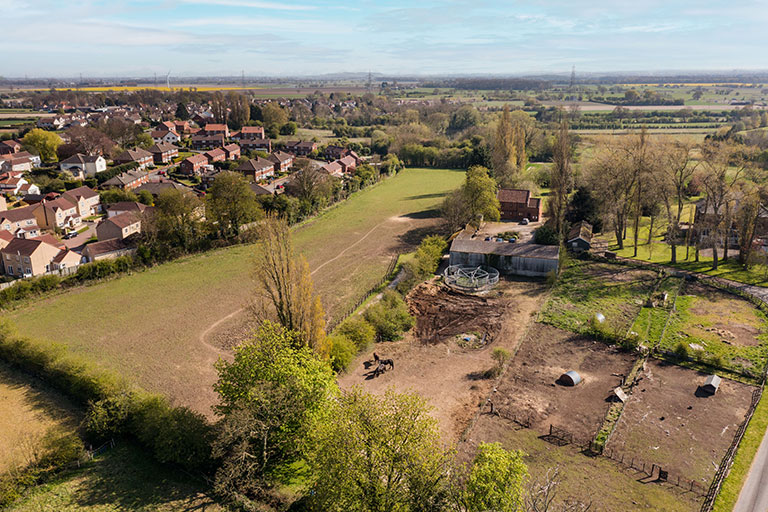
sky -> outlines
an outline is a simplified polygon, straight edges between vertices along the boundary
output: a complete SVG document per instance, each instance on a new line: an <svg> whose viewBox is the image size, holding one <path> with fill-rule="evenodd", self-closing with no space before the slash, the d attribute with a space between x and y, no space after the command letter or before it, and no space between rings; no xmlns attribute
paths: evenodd
<svg viewBox="0 0 768 512"><path fill-rule="evenodd" d="M768 0L593 0L471 1L409 0L382 1L290 0L0 0L0 39L4 53L0 61L0 77L151 76L233 76L306 76L348 72L368 72L405 75L570 73L572 65L579 72L688 71L768 70Z"/></svg>

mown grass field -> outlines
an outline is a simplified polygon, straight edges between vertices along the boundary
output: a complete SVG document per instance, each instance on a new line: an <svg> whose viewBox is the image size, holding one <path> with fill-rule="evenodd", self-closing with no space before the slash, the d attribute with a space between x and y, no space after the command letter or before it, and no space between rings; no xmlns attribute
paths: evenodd
<svg viewBox="0 0 768 512"><path fill-rule="evenodd" d="M207 343L204 334L228 316L235 315L248 304L252 289L249 262L254 247L246 245L218 250L185 258L124 277L79 288L25 305L7 314L21 332L45 343L58 342L69 348L76 355L124 375L148 390L165 393L175 401L207 414L216 399L211 387L216 377L212 364L224 353ZM438 222L436 209L445 195L461 183L465 174L459 170L407 169L371 188L355 194L346 201L327 210L319 217L296 228L294 239L297 247L307 258L329 318L342 313L381 278L394 254L412 250L426 233L433 231Z"/></svg>

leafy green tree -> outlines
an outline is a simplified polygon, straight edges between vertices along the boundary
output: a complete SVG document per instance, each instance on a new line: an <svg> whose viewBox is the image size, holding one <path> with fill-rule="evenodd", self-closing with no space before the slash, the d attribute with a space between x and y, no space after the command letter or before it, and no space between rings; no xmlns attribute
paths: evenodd
<svg viewBox="0 0 768 512"><path fill-rule="evenodd" d="M465 181L462 187L447 197L442 206L443 217L452 229L458 229L469 223L477 224L483 219L493 221L500 220L500 204L496 196L497 188L495 180L491 178L487 169L480 166L471 166L467 172Z"/></svg>
<svg viewBox="0 0 768 512"><path fill-rule="evenodd" d="M34 128L27 133L22 139L23 146L31 152L39 155L42 160L46 162L57 162L57 150L62 141L60 137L55 133L44 130L38 128Z"/></svg>
<svg viewBox="0 0 768 512"><path fill-rule="evenodd" d="M343 321L335 330L333 334L338 334L343 336L352 341L356 346L359 351L365 350L374 342L376 334L375 328L362 317L356 316Z"/></svg>
<svg viewBox="0 0 768 512"><path fill-rule="evenodd" d="M154 198L151 193L147 190L141 190L137 195L139 202L148 206L154 206Z"/></svg>
<svg viewBox="0 0 768 512"><path fill-rule="evenodd" d="M448 127L448 131L454 133L479 125L482 119L480 114L474 106L470 105L465 105L456 110L451 117L450 122Z"/></svg>
<svg viewBox="0 0 768 512"><path fill-rule="evenodd" d="M124 201L133 202L138 202L138 197L132 192L116 188L114 189L108 189L99 192L100 197L100 201L102 204L107 206L111 204Z"/></svg>
<svg viewBox="0 0 768 512"><path fill-rule="evenodd" d="M365 319L373 326L376 331L377 337L380 341L394 341L400 338L402 333L413 327L414 319L410 314L407 305L401 296L396 292L392 290L387 290L379 302L369 307L365 313Z"/></svg>
<svg viewBox="0 0 768 512"><path fill-rule="evenodd" d="M500 119L497 125L491 153L492 168L496 179L501 183L505 183L510 180L517 170L517 156L512 123L509 106L505 105Z"/></svg>
<svg viewBox="0 0 768 512"><path fill-rule="evenodd" d="M278 129L288 122L288 113L276 102L269 102L260 108L264 124L266 127Z"/></svg>
<svg viewBox="0 0 768 512"><path fill-rule="evenodd" d="M284 123L280 128L280 134L283 135L295 135L298 127L296 123L291 121Z"/></svg>
<svg viewBox="0 0 768 512"><path fill-rule="evenodd" d="M528 471L523 459L523 452L506 450L498 443L481 443L468 475L466 479L460 501L462 510L468 512L523 512L525 504L525 493Z"/></svg>
<svg viewBox="0 0 768 512"><path fill-rule="evenodd" d="M146 244L151 247L163 258L169 257L178 252L184 253L194 249L204 233L201 221L202 203L195 194L173 189L169 189L161 192L155 202L155 208L142 225L142 236Z"/></svg>
<svg viewBox="0 0 768 512"><path fill-rule="evenodd" d="M329 400L337 391L334 374L329 365L301 343L301 333L290 331L277 324L266 321L262 323L253 338L236 347L233 362L221 360L215 365L220 376L214 387L221 400L214 410L223 416L213 447L213 456L221 462L215 477L215 487L218 492L241 504L246 504L262 496L273 484L276 470L290 473L292 463L298 460L303 441L308 435L314 417L329 406Z"/></svg>
<svg viewBox="0 0 768 512"><path fill-rule="evenodd" d="M426 401L414 394L398 394L390 389L383 395L368 394L357 388L345 393L329 404L320 416L306 443L305 460L310 468L314 483L309 500L311 509L333 512L399 512L443 510L446 503L450 462L450 456L442 447L436 421L429 415Z"/></svg>
<svg viewBox="0 0 768 512"><path fill-rule="evenodd" d="M251 189L244 177L234 172L225 171L218 174L206 197L206 216L224 238L232 238L240 234L240 230L243 225L257 220L264 216L256 195Z"/></svg>
<svg viewBox="0 0 768 512"><path fill-rule="evenodd" d="M327 342L330 352L330 361L332 366L335 371L340 372L346 369L354 359L357 352L357 348L354 342L345 336L341 335L332 335L327 338Z"/></svg>

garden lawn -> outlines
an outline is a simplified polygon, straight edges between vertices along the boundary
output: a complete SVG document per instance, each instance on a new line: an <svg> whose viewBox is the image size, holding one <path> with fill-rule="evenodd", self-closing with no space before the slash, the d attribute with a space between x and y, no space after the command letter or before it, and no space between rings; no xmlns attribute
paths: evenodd
<svg viewBox="0 0 768 512"><path fill-rule="evenodd" d="M5 314L15 323L21 333L48 343L55 341L104 368L116 371L148 390L166 394L176 402L208 415L216 397L211 387L217 377L212 364L226 352L210 345L205 334L229 316L234 316L248 304L252 290L249 260L253 252L253 246L242 245L187 257L126 276L78 288L27 304ZM436 210L446 194L461 184L465 175L461 171L431 169L407 169L375 186L355 194L346 201L327 210L320 216L296 228L294 239L297 247L307 258L329 319L346 310L381 279L393 255L413 250L425 235L434 231L438 223Z"/></svg>
<svg viewBox="0 0 768 512"><path fill-rule="evenodd" d="M720 253L720 259L717 270L712 270L713 260L709 250L703 251L698 262L694 261L695 255L695 246L690 246L686 260L686 245L680 245L677 249L677 264L671 265L671 248L664 242L665 222L661 219L657 219L654 224L654 232L651 243L647 243L650 221L648 217L642 217L640 224L637 256L634 255L634 244L633 225L628 226L627 237L624 243L624 249L619 249L614 234L605 232L597 238L609 244L608 249L617 253L620 257L636 259L639 261L657 263L688 271L697 272L757 286L768 286L768 265L758 263L747 270L737 260L738 250L734 249L729 250L729 257L728 261L722 261L722 249ZM692 205L687 204L682 217L684 221L689 218L689 211Z"/></svg>

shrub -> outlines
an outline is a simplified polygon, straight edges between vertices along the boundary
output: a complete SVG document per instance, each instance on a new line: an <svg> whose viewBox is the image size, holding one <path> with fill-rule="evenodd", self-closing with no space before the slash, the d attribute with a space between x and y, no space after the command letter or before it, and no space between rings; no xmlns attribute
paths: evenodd
<svg viewBox="0 0 768 512"><path fill-rule="evenodd" d="M354 359L357 352L357 348L354 342L342 335L334 335L328 337L327 341L330 345L330 360L332 368L337 372L340 372L346 369Z"/></svg>
<svg viewBox="0 0 768 512"><path fill-rule="evenodd" d="M534 240L536 244L547 245L557 245L559 242L557 233L554 228L549 225L545 225L538 228L534 233Z"/></svg>
<svg viewBox="0 0 768 512"><path fill-rule="evenodd" d="M75 433L71 432L62 433L55 429L48 432L44 437L42 441L42 445L44 451L37 465L43 468L59 468L65 465L78 460L84 455L85 449L81 440Z"/></svg>
<svg viewBox="0 0 768 512"><path fill-rule="evenodd" d="M688 346L685 342L681 341L677 343L674 349L674 353L677 358L681 360L686 360L689 355L689 350Z"/></svg>
<svg viewBox="0 0 768 512"><path fill-rule="evenodd" d="M366 350L374 341L376 336L376 329L368 322L364 318L355 316L346 320L337 327L334 332L345 337L354 343L358 351Z"/></svg>
<svg viewBox="0 0 768 512"><path fill-rule="evenodd" d="M92 402L83 421L83 427L87 437L97 444L112 438L124 435L130 417L133 412L134 403L131 395L125 393L118 395L110 396L96 402Z"/></svg>
<svg viewBox="0 0 768 512"><path fill-rule="evenodd" d="M365 314L365 319L375 328L378 341L394 341L400 338L402 333L408 330L413 326L414 320L410 314L407 306L401 295L396 292L391 290L387 290L380 302L369 307Z"/></svg>
<svg viewBox="0 0 768 512"><path fill-rule="evenodd" d="M493 349L491 356L498 366L501 367L508 361L511 356L509 351L500 347L497 347Z"/></svg>

